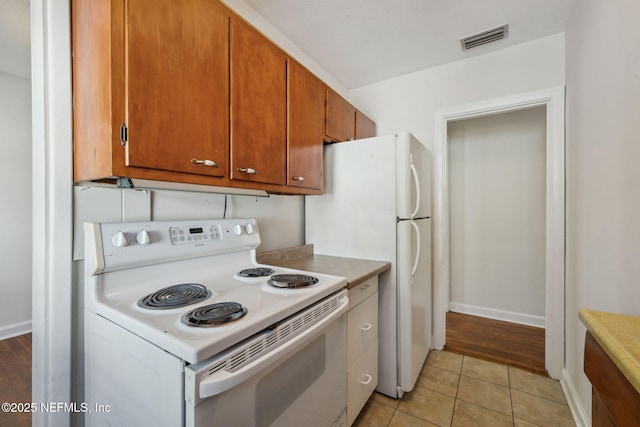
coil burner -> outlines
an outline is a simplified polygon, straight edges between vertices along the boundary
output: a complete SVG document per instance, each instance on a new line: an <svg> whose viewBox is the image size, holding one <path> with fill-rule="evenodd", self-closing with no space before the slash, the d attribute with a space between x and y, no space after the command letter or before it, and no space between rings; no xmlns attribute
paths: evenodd
<svg viewBox="0 0 640 427"><path fill-rule="evenodd" d="M241 277L246 277L250 278L259 277L264 277L269 276L275 273L274 269L262 267L252 268L242 270L236 274Z"/></svg>
<svg viewBox="0 0 640 427"><path fill-rule="evenodd" d="M190 283L178 284L163 288L144 297L137 301L137 306L144 308L158 310L178 308L193 304L205 300L211 296L211 292L204 286L200 284Z"/></svg>
<svg viewBox="0 0 640 427"><path fill-rule="evenodd" d="M315 277L306 275L298 274L282 274L280 275L274 275L270 278L268 282L271 286L279 288L303 288L311 286L316 284L319 280Z"/></svg>
<svg viewBox="0 0 640 427"><path fill-rule="evenodd" d="M186 325L197 327L212 327L224 325L238 320L247 314L248 310L240 304L235 302L221 302L199 307L190 311L181 317L181 322Z"/></svg>

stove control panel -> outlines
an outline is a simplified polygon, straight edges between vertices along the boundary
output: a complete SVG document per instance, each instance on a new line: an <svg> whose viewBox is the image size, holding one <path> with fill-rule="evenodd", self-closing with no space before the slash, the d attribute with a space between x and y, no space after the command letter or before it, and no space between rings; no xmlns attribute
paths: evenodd
<svg viewBox="0 0 640 427"><path fill-rule="evenodd" d="M170 227L169 231L171 237L171 241L174 245L179 244L187 244L195 242L202 242L220 240L221 238L221 233L219 225L204 226L199 226L191 227L193 226Z"/></svg>
<svg viewBox="0 0 640 427"><path fill-rule="evenodd" d="M90 259L91 274L175 260L255 249L261 242L256 220L251 218L231 219L174 221L156 221L129 223L85 223L85 259Z"/></svg>

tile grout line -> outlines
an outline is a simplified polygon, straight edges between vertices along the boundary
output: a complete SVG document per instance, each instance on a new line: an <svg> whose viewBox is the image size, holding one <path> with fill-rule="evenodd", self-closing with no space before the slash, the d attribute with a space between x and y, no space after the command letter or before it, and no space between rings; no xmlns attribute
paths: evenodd
<svg viewBox="0 0 640 427"><path fill-rule="evenodd" d="M515 414L513 404L512 390L511 383L511 371L509 367L507 365L507 373L509 389L509 395L511 408L512 414L512 425L515 426Z"/></svg>
<svg viewBox="0 0 640 427"><path fill-rule="evenodd" d="M456 387L456 391L454 399L454 403L452 413L451 415L450 426L451 427L453 426L453 417L455 412L456 406L458 400L458 396L462 374L464 363L465 356L463 354L458 374L458 379Z"/></svg>

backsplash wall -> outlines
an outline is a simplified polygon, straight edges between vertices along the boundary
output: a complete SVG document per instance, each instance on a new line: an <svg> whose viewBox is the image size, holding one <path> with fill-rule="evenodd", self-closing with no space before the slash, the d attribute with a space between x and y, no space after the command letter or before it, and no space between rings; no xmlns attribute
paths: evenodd
<svg viewBox="0 0 640 427"><path fill-rule="evenodd" d="M75 186L74 194L74 260L84 259L83 222L125 222L155 220L159 221L174 220L223 218L225 214L225 196L226 198L226 218L241 217L256 217L262 240L257 252L269 251L304 244L304 196L282 196L272 195L268 197L229 195L161 190L120 189L104 187Z"/></svg>

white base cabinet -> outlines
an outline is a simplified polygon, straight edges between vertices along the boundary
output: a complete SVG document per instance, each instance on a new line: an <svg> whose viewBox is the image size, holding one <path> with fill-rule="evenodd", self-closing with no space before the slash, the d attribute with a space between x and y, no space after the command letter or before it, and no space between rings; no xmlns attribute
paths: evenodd
<svg viewBox="0 0 640 427"><path fill-rule="evenodd" d="M347 390L348 401L347 406L347 425L351 426L361 410L377 386L378 382L378 277L376 276L349 290L349 310L347 314L347 337L348 341L347 350L348 381Z"/></svg>

